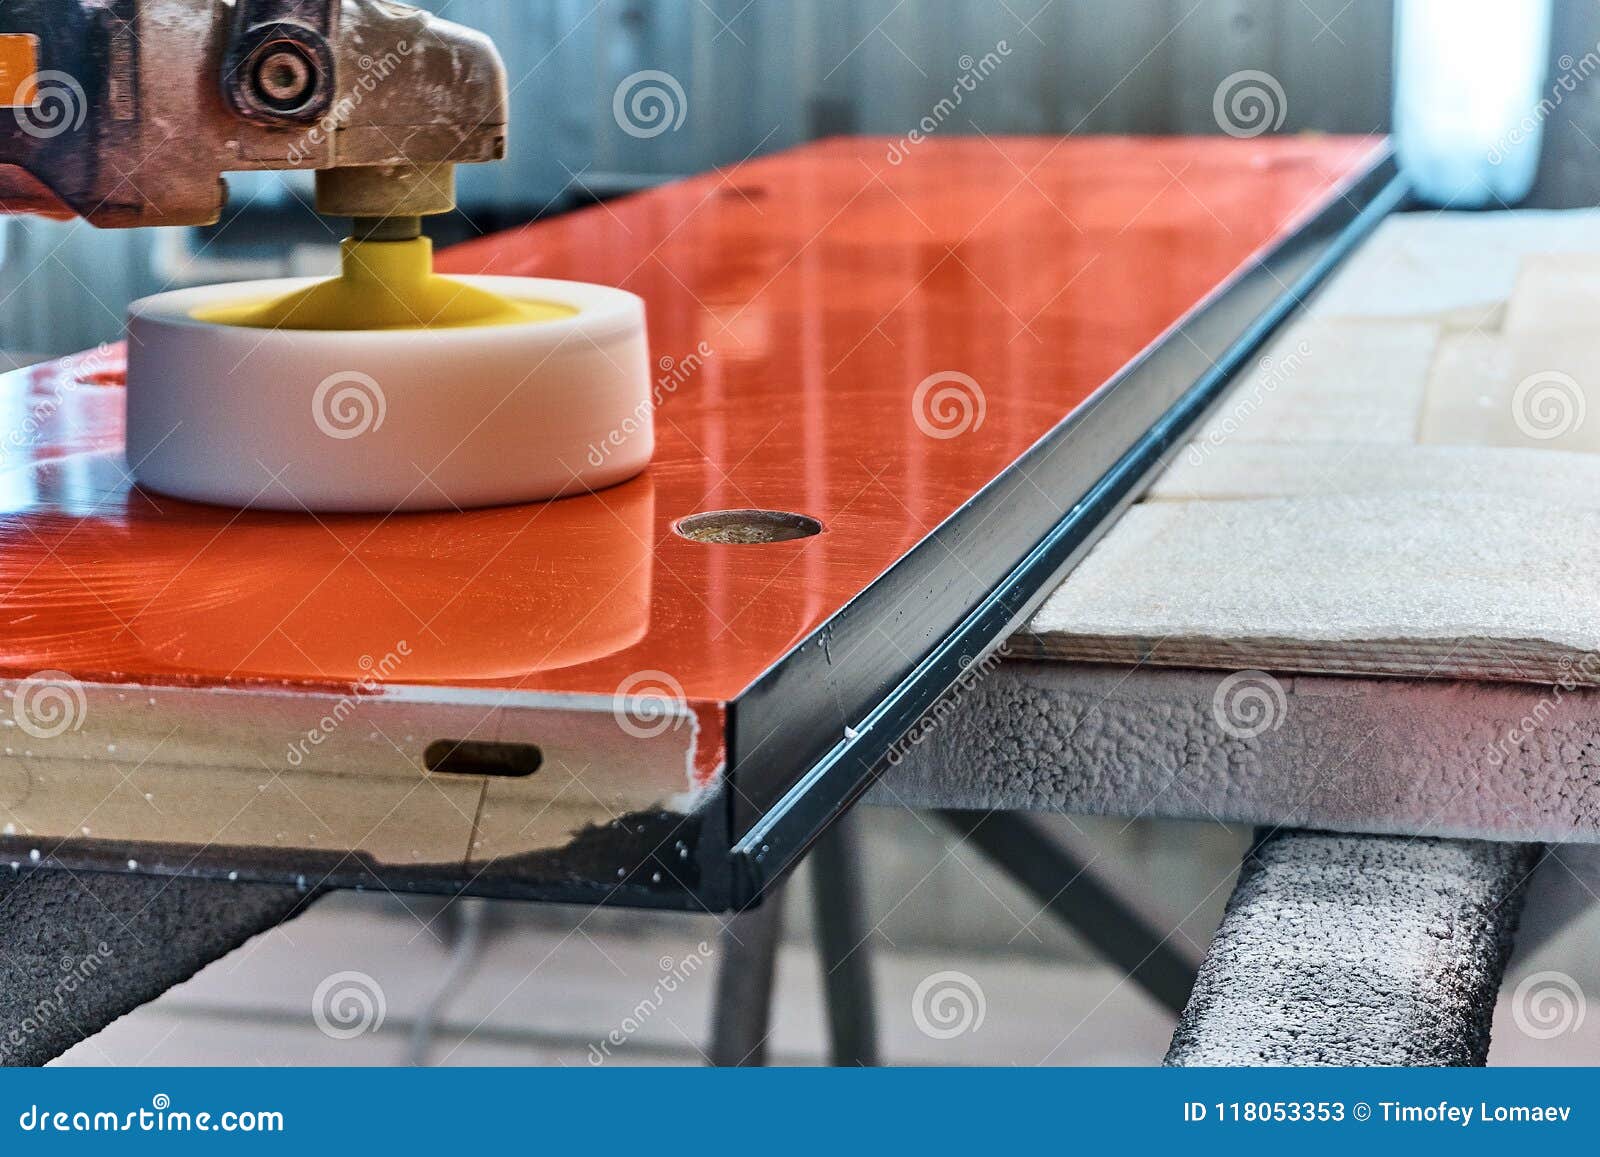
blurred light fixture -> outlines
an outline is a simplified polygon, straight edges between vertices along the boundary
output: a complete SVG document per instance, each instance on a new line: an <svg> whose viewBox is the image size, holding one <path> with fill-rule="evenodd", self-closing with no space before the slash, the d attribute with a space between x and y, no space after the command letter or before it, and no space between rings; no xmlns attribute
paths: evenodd
<svg viewBox="0 0 1600 1157"><path fill-rule="evenodd" d="M1394 122L1400 160L1421 199L1436 205L1463 208L1516 203L1528 194L1537 168L1545 118L1560 102L1559 83L1546 90L1551 0L1398 0L1396 9Z"/></svg>

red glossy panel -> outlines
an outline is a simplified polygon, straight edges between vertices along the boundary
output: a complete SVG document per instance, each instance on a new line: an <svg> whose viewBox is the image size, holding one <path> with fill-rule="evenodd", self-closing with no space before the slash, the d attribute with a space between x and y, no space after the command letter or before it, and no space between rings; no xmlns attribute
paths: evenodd
<svg viewBox="0 0 1600 1157"><path fill-rule="evenodd" d="M611 694L637 672L659 672L692 700L726 701L866 585L1250 257L1315 210L1376 157L1376 141L1337 139L1098 139L932 140L895 167L879 141L835 140L454 249L440 259L445 270L569 277L625 286L648 300L655 353L662 362L658 458L646 476L622 488L557 503L463 514L325 518L233 513L144 495L130 488L120 462L122 390L101 357L8 376L0 393L0 430L12 431L0 477L0 668L14 675L59 668L83 678L322 685L355 681L403 641L409 654L393 670L394 681ZM734 506L800 511L826 524L822 536L767 546L704 546L673 535L672 524L689 514ZM982 403L955 435L916 401L919 382L949 371L971 377Z"/></svg>

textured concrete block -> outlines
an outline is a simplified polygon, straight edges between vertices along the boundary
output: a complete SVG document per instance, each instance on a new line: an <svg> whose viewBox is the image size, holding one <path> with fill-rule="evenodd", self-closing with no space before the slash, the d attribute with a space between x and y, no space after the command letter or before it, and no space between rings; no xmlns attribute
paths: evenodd
<svg viewBox="0 0 1600 1157"><path fill-rule="evenodd" d="M937 728L899 758L870 798L920 807L1019 809L1503 840L1600 843L1600 689L1438 679L1356 678L1009 660L959 697Z"/></svg>
<svg viewBox="0 0 1600 1157"><path fill-rule="evenodd" d="M0 878L0 1065L39 1065L196 972L256 934L283 922L312 898L292 888L208 881L45 871Z"/></svg>
<svg viewBox="0 0 1600 1157"><path fill-rule="evenodd" d="M1538 845L1286 833L1270 838L1249 856L1173 1041L1166 1063L1183 1066L1333 1065L1483 1065L1488 1056L1490 1023L1522 901L1521 884L1535 867Z"/></svg>

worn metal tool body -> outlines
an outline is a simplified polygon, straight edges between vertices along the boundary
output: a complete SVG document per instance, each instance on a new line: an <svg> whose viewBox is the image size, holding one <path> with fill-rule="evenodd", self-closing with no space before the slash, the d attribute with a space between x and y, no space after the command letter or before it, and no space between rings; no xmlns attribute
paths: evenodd
<svg viewBox="0 0 1600 1157"><path fill-rule="evenodd" d="M454 207L454 165L503 158L507 125L506 72L492 41L480 34L392 0L10 0L0 7L0 210L85 218L101 227L205 225L218 220L226 197L223 173L258 170L315 170L319 212L378 219L443 213Z"/></svg>

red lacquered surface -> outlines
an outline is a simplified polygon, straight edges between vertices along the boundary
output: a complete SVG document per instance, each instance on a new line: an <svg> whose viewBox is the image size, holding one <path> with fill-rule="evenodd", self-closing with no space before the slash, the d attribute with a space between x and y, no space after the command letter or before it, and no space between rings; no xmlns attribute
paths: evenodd
<svg viewBox="0 0 1600 1157"><path fill-rule="evenodd" d="M240 514L133 491L120 463L122 391L102 358L11 374L0 391L0 428L9 432L0 479L0 669L13 676L54 668L87 680L348 685L404 640L411 653L393 672L394 682L606 694L628 684L711 703L729 700L891 564L1249 258L1311 214L1379 154L1376 141L1341 139L1090 139L932 140L892 167L881 141L832 141L458 248L441 257L442 270L571 278L620 285L647 299L655 356L679 367L661 392L658 459L645 477L605 493L535 507L386 518ZM803 512L827 526L817 538L759 546L708 546L676 537L672 525L688 514L739 506ZM919 382L952 370L969 376L982 391L982 419L955 436L915 401Z"/></svg>

